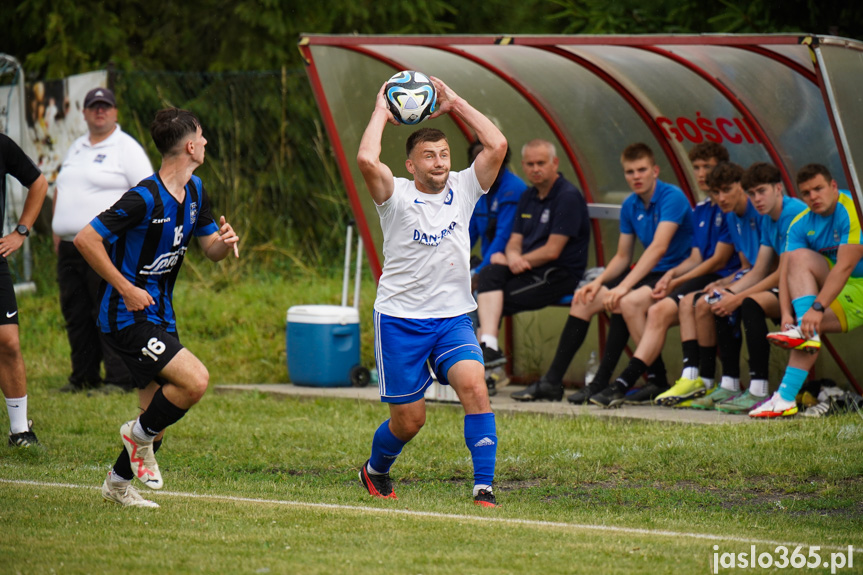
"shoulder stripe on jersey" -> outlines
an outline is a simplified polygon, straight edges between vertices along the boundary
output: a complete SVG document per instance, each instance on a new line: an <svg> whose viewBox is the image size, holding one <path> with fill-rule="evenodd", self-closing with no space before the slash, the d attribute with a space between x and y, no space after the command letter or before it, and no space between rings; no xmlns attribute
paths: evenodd
<svg viewBox="0 0 863 575"><path fill-rule="evenodd" d="M839 204L846 210L849 221L849 228L848 244L860 244L861 227L860 220L853 199L848 195L840 193L839 200Z"/></svg>

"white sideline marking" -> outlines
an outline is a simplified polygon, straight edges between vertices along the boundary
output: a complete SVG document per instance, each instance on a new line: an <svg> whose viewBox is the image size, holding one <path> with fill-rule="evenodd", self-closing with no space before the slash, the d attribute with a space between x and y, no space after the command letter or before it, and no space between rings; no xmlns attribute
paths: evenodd
<svg viewBox="0 0 863 575"><path fill-rule="evenodd" d="M390 515L403 515L417 517L486 523L495 523L534 527L545 527L592 531L601 531L624 534L666 537L682 537L713 541L727 541L751 544L761 544L791 547L801 546L805 548L815 547L814 544L750 538L728 535L673 531L613 526L570 523L536 520L451 514L408 510L321 503L241 497L237 496L146 490L147 497L153 495L193 499L277 505L292 507L346 511ZM35 481L31 480L15 480L0 478L0 483L34 486L38 487L98 490L98 486ZM836 546L818 545L823 550L848 551L848 546ZM863 549L855 546L854 553L860 553Z"/></svg>

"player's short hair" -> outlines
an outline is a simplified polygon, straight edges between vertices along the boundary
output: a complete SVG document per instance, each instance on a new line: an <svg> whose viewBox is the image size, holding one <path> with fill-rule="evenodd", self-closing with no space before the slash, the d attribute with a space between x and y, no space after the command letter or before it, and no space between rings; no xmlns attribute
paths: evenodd
<svg viewBox="0 0 863 575"><path fill-rule="evenodd" d="M691 163L697 160L709 161L712 157L716 159L718 163L730 161L729 151L723 145L715 142L707 141L696 145L689 151L688 156Z"/></svg>
<svg viewBox="0 0 863 575"><path fill-rule="evenodd" d="M764 162L758 162L753 164L744 172L741 184L744 190L750 190L754 188L765 184L772 185L782 183L781 174L778 168L772 164Z"/></svg>
<svg viewBox="0 0 863 575"><path fill-rule="evenodd" d="M742 167L737 164L730 162L722 162L716 165L707 176L706 181L709 188L717 191L729 185L741 182L744 171Z"/></svg>
<svg viewBox="0 0 863 575"><path fill-rule="evenodd" d="M482 150L484 146L479 140L475 138L469 145L467 153L468 159L469 164L473 163L475 158ZM502 166L503 167L508 165L511 159L511 150L507 144L507 150L503 161Z"/></svg>
<svg viewBox="0 0 863 575"><path fill-rule="evenodd" d="M522 157L525 155L526 150L530 147L544 147L548 150L550 155L549 159L552 160L557 157L556 149L555 145L551 142L546 140L540 139L533 139L533 140L526 142L522 147L521 153Z"/></svg>
<svg viewBox="0 0 863 575"><path fill-rule="evenodd" d="M832 182L833 178L828 168L822 164L812 163L806 165L797 172L796 182L798 186L803 183L808 181L817 176L822 175L828 183Z"/></svg>
<svg viewBox="0 0 863 575"><path fill-rule="evenodd" d="M190 134L194 134L201 125L197 117L191 111L172 107L157 112L150 126L151 136L157 148L163 157L170 155L174 152L177 145Z"/></svg>
<svg viewBox="0 0 863 575"><path fill-rule="evenodd" d="M406 155L409 157L413 149L419 144L427 142L437 142L442 140L447 141L446 135L441 130L433 128L426 128L428 127L415 130L408 138L406 142Z"/></svg>
<svg viewBox="0 0 863 575"><path fill-rule="evenodd" d="M655 157L652 149L647 144L639 142L637 143L631 144L624 149L621 155L621 163L626 162L631 162L639 160L643 158L648 158L651 163L655 165Z"/></svg>

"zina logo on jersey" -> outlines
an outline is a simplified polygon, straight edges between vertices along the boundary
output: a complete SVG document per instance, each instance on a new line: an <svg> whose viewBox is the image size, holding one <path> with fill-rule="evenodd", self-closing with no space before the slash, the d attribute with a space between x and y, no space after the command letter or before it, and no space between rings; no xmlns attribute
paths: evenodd
<svg viewBox="0 0 863 575"><path fill-rule="evenodd" d="M427 246L437 246L445 237L452 235L454 228L458 225L454 220L448 227L442 230L437 234L424 233L419 230L415 229L413 233L413 240Z"/></svg>

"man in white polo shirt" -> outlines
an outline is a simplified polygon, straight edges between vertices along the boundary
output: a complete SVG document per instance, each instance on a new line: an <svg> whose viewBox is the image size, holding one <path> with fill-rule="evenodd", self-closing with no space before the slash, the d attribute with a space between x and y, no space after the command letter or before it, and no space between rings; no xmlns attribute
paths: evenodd
<svg viewBox="0 0 863 575"><path fill-rule="evenodd" d="M128 370L110 348L105 346L96 323L99 302L98 291L101 278L93 271L71 241L93 218L115 203L128 190L154 172L143 147L117 125L116 98L110 89L98 87L89 91L85 97L83 115L89 131L73 143L62 165L54 193L53 227L55 248L58 256L57 276L60 292L60 302L71 350L72 373L62 392L77 392L99 388L104 391L131 390L132 386ZM104 360L105 366L104 388L100 374L100 364Z"/></svg>

